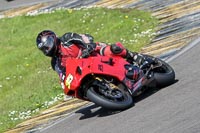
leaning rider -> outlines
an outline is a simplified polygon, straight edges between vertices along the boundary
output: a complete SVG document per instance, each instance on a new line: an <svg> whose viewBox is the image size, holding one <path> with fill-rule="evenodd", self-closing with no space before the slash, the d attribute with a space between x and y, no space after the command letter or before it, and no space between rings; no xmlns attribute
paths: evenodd
<svg viewBox="0 0 200 133"><path fill-rule="evenodd" d="M63 82L65 75L66 71L65 69L66 59L70 57L79 58L84 58L88 57L92 53L98 52L100 55L105 56L120 56L124 58L128 61L132 63L133 61L140 65L144 62L144 57L136 52L132 52L126 49L120 42L110 45L103 43L94 43L93 40L94 39L91 35L87 34L81 34L73 33L69 32L60 37L57 37L57 36L53 31L49 30L42 30L38 35L36 39L36 43L39 50L40 49L44 54L45 55L51 57L51 65L53 69L57 72L60 78L61 82ZM139 73L138 71L134 71L134 73L126 74L128 75L132 75L133 80L137 80Z"/></svg>

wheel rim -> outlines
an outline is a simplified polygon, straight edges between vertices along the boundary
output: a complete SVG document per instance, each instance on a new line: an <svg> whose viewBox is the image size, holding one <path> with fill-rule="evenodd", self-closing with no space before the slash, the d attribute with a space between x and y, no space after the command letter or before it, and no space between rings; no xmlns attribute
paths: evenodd
<svg viewBox="0 0 200 133"><path fill-rule="evenodd" d="M107 88L98 87L98 90L97 88L95 89L94 90L95 86L93 89L93 90L95 93L101 97L102 97L110 101L117 102L121 102L126 101L127 97L127 95L124 90L123 90L119 88L118 87L113 89Z"/></svg>

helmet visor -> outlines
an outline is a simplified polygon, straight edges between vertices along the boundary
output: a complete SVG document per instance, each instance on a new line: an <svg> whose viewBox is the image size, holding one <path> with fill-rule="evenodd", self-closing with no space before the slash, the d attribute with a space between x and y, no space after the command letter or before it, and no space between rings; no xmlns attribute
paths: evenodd
<svg viewBox="0 0 200 133"><path fill-rule="evenodd" d="M54 38L50 36L48 37L42 38L42 41L39 45L39 49L46 55L51 51L54 45Z"/></svg>

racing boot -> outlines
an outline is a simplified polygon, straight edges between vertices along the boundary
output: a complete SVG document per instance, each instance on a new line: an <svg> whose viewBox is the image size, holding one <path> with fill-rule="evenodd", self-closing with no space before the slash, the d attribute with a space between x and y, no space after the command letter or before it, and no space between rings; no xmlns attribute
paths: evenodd
<svg viewBox="0 0 200 133"><path fill-rule="evenodd" d="M142 55L136 52L134 52L127 50L127 53L125 58L126 58L129 63L139 65L137 66L141 66L145 61L145 57Z"/></svg>

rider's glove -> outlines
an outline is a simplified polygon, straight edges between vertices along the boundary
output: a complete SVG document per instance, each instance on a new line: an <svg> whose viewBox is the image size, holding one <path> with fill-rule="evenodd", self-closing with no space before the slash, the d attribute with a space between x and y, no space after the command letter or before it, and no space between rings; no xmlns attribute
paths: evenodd
<svg viewBox="0 0 200 133"><path fill-rule="evenodd" d="M89 53L88 49L84 49L82 52L82 53L81 57L84 58L85 58L89 57L90 53Z"/></svg>
<svg viewBox="0 0 200 133"><path fill-rule="evenodd" d="M95 44L87 44L87 46L82 52L81 58L82 56L82 58L86 58L90 56L90 54L94 51L95 47Z"/></svg>

